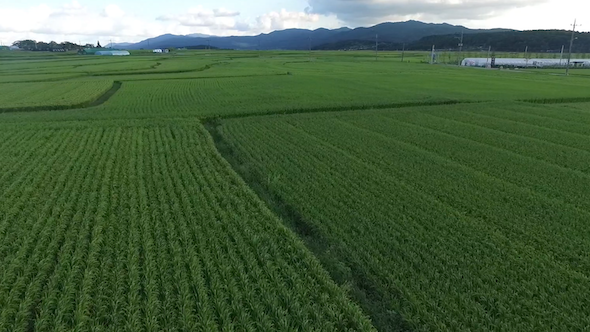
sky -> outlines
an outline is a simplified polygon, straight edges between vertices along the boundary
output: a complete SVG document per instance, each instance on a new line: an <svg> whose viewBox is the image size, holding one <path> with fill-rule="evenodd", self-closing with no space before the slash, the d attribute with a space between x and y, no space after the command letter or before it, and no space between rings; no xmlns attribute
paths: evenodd
<svg viewBox="0 0 590 332"><path fill-rule="evenodd" d="M201 1L175 0L156 1L146 0L0 0L0 45L11 45L15 40L29 39L44 41L87 43L135 42L167 33L182 35L193 34L203 34L220 36L239 35L252 35L290 28L303 28L307 29L369 26L384 22L406 21L411 19L432 23L445 23L465 25L469 28L507 28L523 30L538 29L570 29L575 18L581 25L578 31L590 31L590 1L586 0L250 0L205 0Z"/></svg>

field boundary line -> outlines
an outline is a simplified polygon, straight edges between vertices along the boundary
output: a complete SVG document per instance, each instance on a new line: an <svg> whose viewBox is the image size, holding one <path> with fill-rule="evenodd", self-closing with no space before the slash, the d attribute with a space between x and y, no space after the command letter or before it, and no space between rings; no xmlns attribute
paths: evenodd
<svg viewBox="0 0 590 332"><path fill-rule="evenodd" d="M550 145L554 145L560 148L566 148L575 150L586 153L589 153L590 151L585 149L551 141L544 140L533 136L528 136L508 131L497 129L490 127L486 127L479 124L472 123L461 120L445 118L440 116L436 114L429 113L428 115L440 119L448 120L460 124L477 128L479 128L499 133L506 135L514 136L543 143ZM573 134L576 135L582 135L580 134ZM458 112L466 113L462 111ZM468 114L473 114L472 112ZM554 130L553 128L549 130Z"/></svg>
<svg viewBox="0 0 590 332"><path fill-rule="evenodd" d="M93 77L119 76L135 76L155 74L172 74L185 73L202 72L210 69L218 65L229 64L229 62L216 62L198 68L186 70L182 69L174 70L152 71L145 71L142 69L135 71L119 70L121 71L114 71L103 73L87 73L88 76ZM158 69L152 67L154 69Z"/></svg>
<svg viewBox="0 0 590 332"><path fill-rule="evenodd" d="M219 76L212 76L190 77L185 77L169 78L165 77L161 78L148 78L130 79L126 79L122 81L128 82L151 81L157 81L180 80L194 80L217 79L241 78L256 77L256 78L261 77L286 76L288 76L288 73L275 73L277 74L272 74L250 75L241 75ZM152 73L154 76L160 73Z"/></svg>
<svg viewBox="0 0 590 332"><path fill-rule="evenodd" d="M440 100L442 101L412 102L391 103L379 104L349 105L350 106L331 106L321 107L303 108L287 109L272 111L273 110L267 111L237 113L222 115L217 115L205 116L200 119L204 125L219 120L241 118L256 117L278 115L313 113L323 113L340 112L385 109L396 109L425 106L439 106L465 104L471 104L487 102L487 101L452 100Z"/></svg>
<svg viewBox="0 0 590 332"><path fill-rule="evenodd" d="M567 98L545 98L537 99L539 98L527 99L521 99L515 101L537 104L558 104L577 103L581 103L590 102L590 97L571 97Z"/></svg>
<svg viewBox="0 0 590 332"><path fill-rule="evenodd" d="M542 164L551 167L558 168L562 171L565 171L575 173L579 176L586 178L590 178L590 174L584 172L576 169L570 168L542 159L534 157L528 155L524 155L509 149L478 141L471 138L460 136L437 129L406 121L380 115L378 117L392 121L401 123L410 127L417 127L423 130L438 133L441 135L470 142L475 145L482 145L488 147L488 149L518 157ZM493 177L497 177L497 176L489 173L486 171L482 171L460 161L448 157L435 151L424 148L420 146L416 145L419 148L436 154L442 157L453 161L478 171L483 172ZM367 130L385 137L391 137L382 134L382 133L366 128L357 126L356 124L352 123L353 126ZM519 184L515 183L510 180L506 180L498 177L499 179L504 181L511 182L515 185L535 191L537 190L528 187L524 187ZM585 211L590 214L590 210L586 208L579 208ZM574 149L587 152L589 151L574 148ZM547 195L545 194L537 191L540 195ZM563 200L565 204L570 202ZM338 121L343 121L345 120L338 119ZM564 146L562 145L555 144L559 146ZM347 123L351 122L345 121Z"/></svg>
<svg viewBox="0 0 590 332"><path fill-rule="evenodd" d="M68 105L52 105L30 106L18 107L0 108L0 113L19 112L49 111L55 111L75 109L82 109L86 108L95 107L101 105L110 99L120 89L122 85L122 81L114 81L110 89L105 92L96 99L87 101L80 103Z"/></svg>
<svg viewBox="0 0 590 332"><path fill-rule="evenodd" d="M588 208L579 206L577 203L573 203L569 200L561 197L553 197L535 188L520 184L508 179L502 178L487 171L478 169L470 165L448 157L440 153L421 146L414 143L407 142L397 138L385 135L383 133L377 132L368 128L361 127L356 124L340 119L335 120L360 130L372 133L385 139L393 141L411 148L439 160L452 166L453 168L466 169L483 176L515 187L522 191L527 191L545 199L549 201L559 202L583 214L590 215L590 211ZM573 172L584 177L589 176L581 171L569 169L565 167L531 157L521 155L515 152L487 144L445 133L438 130L402 121L391 119L395 122L400 122L406 124L411 127L416 127L424 129L428 131L438 132L450 137L460 138L461 139L483 145L498 151L503 151L530 160L544 163L564 170Z"/></svg>
<svg viewBox="0 0 590 332"><path fill-rule="evenodd" d="M563 134L582 136L586 139L590 134L584 134L582 133L569 131L561 129L548 127L544 125L535 124L518 119L505 118L496 114L480 113L473 112L468 110L459 110L459 112L469 114L475 114L479 116L508 121L522 125L532 126L534 127L541 128L545 130L549 130L559 132ZM531 115L548 120L559 120L553 118L531 114ZM506 109L505 111L517 114L527 115L529 114L514 111ZM560 120L568 123L571 121L564 120Z"/></svg>

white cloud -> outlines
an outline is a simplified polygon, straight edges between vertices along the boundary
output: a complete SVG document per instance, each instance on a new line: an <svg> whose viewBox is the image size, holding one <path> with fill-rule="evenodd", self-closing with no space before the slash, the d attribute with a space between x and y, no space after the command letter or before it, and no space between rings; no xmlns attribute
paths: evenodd
<svg viewBox="0 0 590 332"><path fill-rule="evenodd" d="M121 41L131 37L137 39L159 33L161 29L157 24L146 21L124 12L119 6L111 4L99 10L85 6L76 0L61 6L51 7L44 5L35 6L23 9L9 8L0 8L2 15L0 22L0 37L4 42L27 38L47 41L51 40L79 42L94 42L98 39L104 40L106 45L106 40Z"/></svg>
<svg viewBox="0 0 590 332"><path fill-rule="evenodd" d="M214 16L217 17L232 17L239 16L241 12L228 10L224 8L220 8L218 9L214 9L213 12Z"/></svg>
<svg viewBox="0 0 590 332"><path fill-rule="evenodd" d="M315 28L320 20L320 15L301 12L291 12L284 9L267 13L250 20L242 19L239 12L227 10L223 8L210 10L199 6L190 9L185 13L173 15L162 15L156 19L160 21L176 23L184 27L192 27L201 28L200 33L223 35L233 34L235 35L254 34L289 28Z"/></svg>
<svg viewBox="0 0 590 332"><path fill-rule="evenodd" d="M469 19L479 21L499 16L512 10L543 4L550 0L414 0L410 1L406 0L308 0L309 7L305 11L323 15L333 14L343 21L355 25L362 25L378 23L385 21L390 21L408 19L417 19L430 21L451 20L462 20Z"/></svg>
<svg viewBox="0 0 590 332"><path fill-rule="evenodd" d="M163 15L157 18L158 21L171 22L187 27L205 27L211 30L235 30L237 23L236 17L240 15L240 12L231 11L224 8L209 10L211 9L206 9L200 6L189 9L186 13L170 15Z"/></svg>
<svg viewBox="0 0 590 332"><path fill-rule="evenodd" d="M256 20L256 28L261 31L265 32L293 28L310 28L320 21L320 15L302 12L290 12L283 9L277 12L272 12L259 16Z"/></svg>
<svg viewBox="0 0 590 332"><path fill-rule="evenodd" d="M74 0L59 6L42 5L25 8L6 7L0 4L0 11L2 15L0 22L0 41L6 43L23 39L66 41L88 43L95 43L98 39L105 45L111 40L115 42L134 42L167 33L183 35L196 33L221 36L236 35L252 35L270 32L274 30L290 28L317 28L321 25L332 27L339 25L335 20L322 20L319 14L282 10L269 12L256 17L243 18L239 11L221 7L212 9L201 6L194 7L180 13L168 13L155 18L141 18L127 12L117 5L109 4L101 8L91 7L88 2Z"/></svg>
<svg viewBox="0 0 590 332"><path fill-rule="evenodd" d="M111 38L114 42L135 42L167 33L183 35L196 33L221 36L236 35L252 35L290 28L336 28L342 26L372 25L386 21L395 21L411 19L466 25L475 28L501 27L523 29L556 28L567 29L576 14L590 11L590 2L577 0L493 0L306 0L309 7L303 11L281 9L247 17L235 8L208 8L199 6L176 12L168 12L158 17L138 17L121 5L107 4L97 7L92 0L65 0L61 6L40 5L18 8L16 2L9 5L0 0L0 42L7 44L18 39L31 39L49 41L95 42L99 40L106 45ZM587 31L590 26L582 17L582 30Z"/></svg>
<svg viewBox="0 0 590 332"><path fill-rule="evenodd" d="M112 5L108 5L104 8L103 15L104 17L111 18L117 18L119 19L125 17L125 13L119 6L110 4Z"/></svg>

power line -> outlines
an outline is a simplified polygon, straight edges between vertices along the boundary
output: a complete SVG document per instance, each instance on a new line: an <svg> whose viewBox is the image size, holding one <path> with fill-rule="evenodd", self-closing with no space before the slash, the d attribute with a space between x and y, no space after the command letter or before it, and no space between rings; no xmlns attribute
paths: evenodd
<svg viewBox="0 0 590 332"><path fill-rule="evenodd" d="M403 43L402 54L401 58L401 62L404 62L405 52L405 45L407 44Z"/></svg>
<svg viewBox="0 0 590 332"><path fill-rule="evenodd" d="M464 30L462 30L459 45L458 44L459 48L458 63L459 67L460 66L462 61L462 55L464 36ZM457 36L456 38L458 38Z"/></svg>
<svg viewBox="0 0 590 332"><path fill-rule="evenodd" d="M309 39L309 61L311 61L312 57L312 37L310 32Z"/></svg>
<svg viewBox="0 0 590 332"><path fill-rule="evenodd" d="M375 59L377 62L378 56L378 34L376 34L375 41Z"/></svg>
<svg viewBox="0 0 590 332"><path fill-rule="evenodd" d="M562 63L564 52L565 45L562 45L560 56L560 59L559 66L563 65L562 64Z"/></svg>

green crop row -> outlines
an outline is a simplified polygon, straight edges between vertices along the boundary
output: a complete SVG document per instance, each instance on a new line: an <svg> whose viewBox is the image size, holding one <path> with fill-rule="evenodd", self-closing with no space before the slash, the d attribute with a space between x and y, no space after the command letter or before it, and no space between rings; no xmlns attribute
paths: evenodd
<svg viewBox="0 0 590 332"><path fill-rule="evenodd" d="M233 330L248 331L294 330L305 331L372 330L370 322L334 283L299 239L283 225L244 184L217 153L204 128L196 122L159 121L153 123L129 122L29 124L18 126L3 125L0 131L0 331L7 331L160 331L164 330L195 331Z"/></svg>
<svg viewBox="0 0 590 332"><path fill-rule="evenodd" d="M500 104L480 104L410 109L259 117L225 120L213 131L218 138L218 146L241 174L307 242L337 282L351 285L353 295L381 330L393 327L430 331L520 331L585 330L590 324L586 309L590 304L590 270L588 224L590 217L590 176L589 113L563 108L504 103Z"/></svg>

